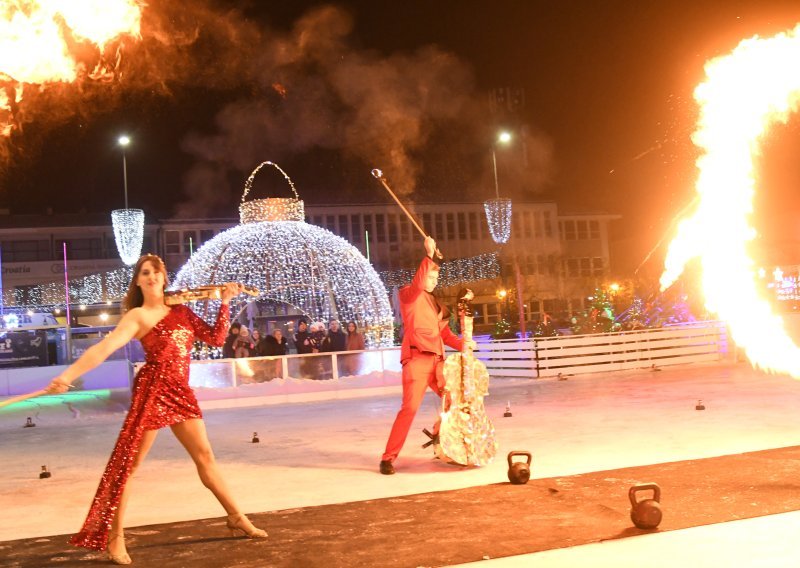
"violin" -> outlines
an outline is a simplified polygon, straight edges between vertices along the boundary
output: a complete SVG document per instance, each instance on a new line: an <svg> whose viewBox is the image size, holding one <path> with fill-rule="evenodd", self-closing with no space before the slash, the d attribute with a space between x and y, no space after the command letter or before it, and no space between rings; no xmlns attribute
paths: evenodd
<svg viewBox="0 0 800 568"><path fill-rule="evenodd" d="M166 291L164 295L164 300L166 305L172 305L183 304L191 301L210 300L221 299L221 292L225 289L225 285L207 285L191 288L182 288L178 290ZM249 286L244 286L242 292L251 296L257 296L261 293L257 288Z"/></svg>
<svg viewBox="0 0 800 568"><path fill-rule="evenodd" d="M486 414L483 401L484 397L488 395L489 375L484 363L473 356L471 345L473 324L472 309L470 301L474 296L471 290L465 290L458 300L457 312L460 320L464 343L462 352L448 356L444 363L445 391L442 398L441 424L439 431L439 442L435 449L436 454L441 460L462 465L474 465L481 466L489 464L496 455L497 449L494 426Z"/></svg>

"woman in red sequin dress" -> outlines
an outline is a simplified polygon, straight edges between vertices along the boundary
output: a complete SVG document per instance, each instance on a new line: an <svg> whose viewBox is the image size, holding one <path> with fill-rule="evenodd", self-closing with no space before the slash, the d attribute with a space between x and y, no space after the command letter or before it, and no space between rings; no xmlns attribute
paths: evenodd
<svg viewBox="0 0 800 568"><path fill-rule="evenodd" d="M142 462L154 442L159 429L169 426L194 461L203 484L216 496L228 515L227 525L232 534L239 532L251 538L263 538L268 535L262 530L255 528L235 503L218 469L207 435L200 408L189 384L190 351L196 338L218 347L223 344L229 325L229 300L242 291L239 284L227 284L222 294L222 305L213 328L184 305L168 306L164 303L164 291L167 284L167 274L162 260L154 255L144 255L137 262L125 302L126 312L115 329L51 382L48 390L53 393L64 392L75 379L101 363L111 354L134 338L140 339L145 351L147 361L134 378L131 405L81 531L69 541L74 545L99 550L108 549L110 559L119 565L132 562L126 550L123 529L124 514L129 493L126 481Z"/></svg>

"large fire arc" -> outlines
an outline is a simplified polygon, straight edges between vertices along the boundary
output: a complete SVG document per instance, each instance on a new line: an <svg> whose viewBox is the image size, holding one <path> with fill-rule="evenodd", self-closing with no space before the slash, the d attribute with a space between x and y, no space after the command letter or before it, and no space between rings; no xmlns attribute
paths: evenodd
<svg viewBox="0 0 800 568"><path fill-rule="evenodd" d="M787 122L800 103L800 24L792 30L767 39L756 37L742 41L730 54L709 61L705 67L706 79L695 89L694 96L700 108L700 118L691 139L702 152L696 163L698 170L696 185L698 204L694 214L680 223L677 234L669 246L661 281L662 290L667 288L679 277L688 261L699 257L702 267L702 287L707 308L728 323L733 340L742 348L753 365L768 371L786 373L800 379L800 350L788 335L782 318L773 311L768 301L759 290L757 271L746 247L757 233L752 224L753 198L757 183L756 164L762 139L774 123Z"/></svg>

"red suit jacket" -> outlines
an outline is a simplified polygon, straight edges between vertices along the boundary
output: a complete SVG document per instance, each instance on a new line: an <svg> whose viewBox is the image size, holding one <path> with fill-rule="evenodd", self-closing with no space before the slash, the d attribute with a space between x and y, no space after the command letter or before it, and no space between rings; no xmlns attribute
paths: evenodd
<svg viewBox="0 0 800 568"><path fill-rule="evenodd" d="M401 313L404 326L404 335L401 348L401 363L405 363L411 356L412 347L424 352L429 352L444 356L444 344L460 351L462 347L462 340L452 333L449 327L447 319L442 320L439 313L441 308L437 301L432 294L423 290L427 274L434 269L438 269L438 265L430 257L425 257L421 263L411 283L400 289L399 294Z"/></svg>

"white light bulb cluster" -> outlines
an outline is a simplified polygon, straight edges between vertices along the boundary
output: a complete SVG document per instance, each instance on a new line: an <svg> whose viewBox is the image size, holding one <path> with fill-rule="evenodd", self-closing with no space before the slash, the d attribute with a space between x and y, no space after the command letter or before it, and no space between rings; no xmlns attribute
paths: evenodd
<svg viewBox="0 0 800 568"><path fill-rule="evenodd" d="M497 252L493 252L466 258L443 262L440 266L440 272L438 286L443 288L461 285L482 280L493 279L500 276L500 268ZM400 269L389 271L381 271L380 276L387 288L401 287L410 283L413 278L416 269Z"/></svg>
<svg viewBox="0 0 800 568"><path fill-rule="evenodd" d="M143 242L144 230L144 212L140 209L118 209L112 211L112 225L115 237L117 247L121 260L128 266L134 265L140 257Z"/></svg>
<svg viewBox="0 0 800 568"><path fill-rule="evenodd" d="M497 244L503 244L507 243L511 235L512 201L508 198L496 198L485 201L484 206L488 225L493 239Z"/></svg>

